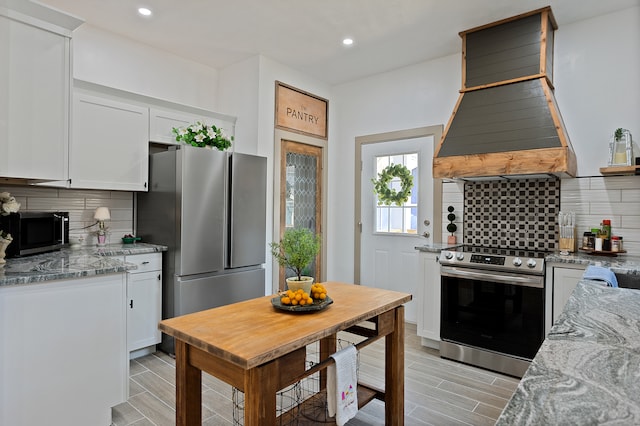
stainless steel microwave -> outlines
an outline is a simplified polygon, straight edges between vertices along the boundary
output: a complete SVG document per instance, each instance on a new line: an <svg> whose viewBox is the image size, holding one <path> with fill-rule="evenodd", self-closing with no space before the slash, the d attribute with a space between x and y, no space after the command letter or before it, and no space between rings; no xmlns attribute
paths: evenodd
<svg viewBox="0 0 640 426"><path fill-rule="evenodd" d="M0 216L0 229L11 234L13 240L6 250L6 258L36 254L60 249L68 245L69 237L69 212L19 212L17 213L12 213L6 216Z"/></svg>

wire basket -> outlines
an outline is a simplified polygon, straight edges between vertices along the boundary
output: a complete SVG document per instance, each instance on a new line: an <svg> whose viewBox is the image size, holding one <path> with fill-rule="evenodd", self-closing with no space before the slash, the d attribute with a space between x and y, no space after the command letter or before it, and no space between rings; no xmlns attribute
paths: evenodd
<svg viewBox="0 0 640 426"><path fill-rule="evenodd" d="M309 425L335 422L335 417L329 417L327 406L326 391L320 388L320 370L291 385L277 392L276 397L276 409L277 425L283 426L296 425ZM233 413L233 424L237 426L244 425L244 393L234 387L232 391ZM321 362L320 357L319 341L307 346L305 365L307 370L311 369ZM339 350L354 344L344 339L337 339L337 349ZM359 373L360 360L358 352L357 365L357 372Z"/></svg>

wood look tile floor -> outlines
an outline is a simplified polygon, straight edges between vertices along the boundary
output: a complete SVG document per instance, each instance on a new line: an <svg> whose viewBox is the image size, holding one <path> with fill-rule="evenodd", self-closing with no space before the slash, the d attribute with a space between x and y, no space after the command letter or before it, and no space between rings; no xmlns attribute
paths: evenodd
<svg viewBox="0 0 640 426"><path fill-rule="evenodd" d="M493 425L517 386L518 379L439 358L438 351L421 346L415 324L406 324L405 337L405 425ZM175 425L175 363L173 358L161 351L130 361L130 396L128 401L113 408L113 425L118 426L132 425L139 426L155 425L160 426ZM202 380L202 424L207 426L220 425L233 425L232 387L205 373ZM384 338L360 350L359 359L359 381L384 389ZM349 422L349 426L372 425L384 425L384 403L374 400L360 410L357 416ZM338 337L356 343L358 338L347 333L340 333Z"/></svg>

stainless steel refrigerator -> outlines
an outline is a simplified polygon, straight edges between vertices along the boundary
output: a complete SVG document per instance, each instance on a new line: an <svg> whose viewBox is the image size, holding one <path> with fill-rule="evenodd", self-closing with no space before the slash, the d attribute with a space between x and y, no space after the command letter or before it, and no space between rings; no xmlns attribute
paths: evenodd
<svg viewBox="0 0 640 426"><path fill-rule="evenodd" d="M168 251L163 254L163 318L169 318L261 296L265 293L266 211L266 157L226 152L188 146L180 146L150 155L149 172L149 192L137 194L136 210L137 216L137 234L145 241L168 246ZM174 340L163 334L162 350L174 354Z"/></svg>

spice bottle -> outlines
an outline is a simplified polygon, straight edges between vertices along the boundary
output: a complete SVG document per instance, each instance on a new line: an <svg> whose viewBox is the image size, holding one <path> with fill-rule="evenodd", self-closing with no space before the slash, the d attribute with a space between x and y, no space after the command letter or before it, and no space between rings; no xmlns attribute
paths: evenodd
<svg viewBox="0 0 640 426"><path fill-rule="evenodd" d="M602 222L601 227L604 240L605 239L609 239L611 236L611 221L605 218Z"/></svg>
<svg viewBox="0 0 640 426"><path fill-rule="evenodd" d="M620 250L620 237L618 236L612 236L611 241L611 251L614 252L619 252Z"/></svg>
<svg viewBox="0 0 640 426"><path fill-rule="evenodd" d="M593 250L595 246L595 237L593 233L589 231L585 231L583 235L583 239L582 244L583 249L589 249Z"/></svg>

